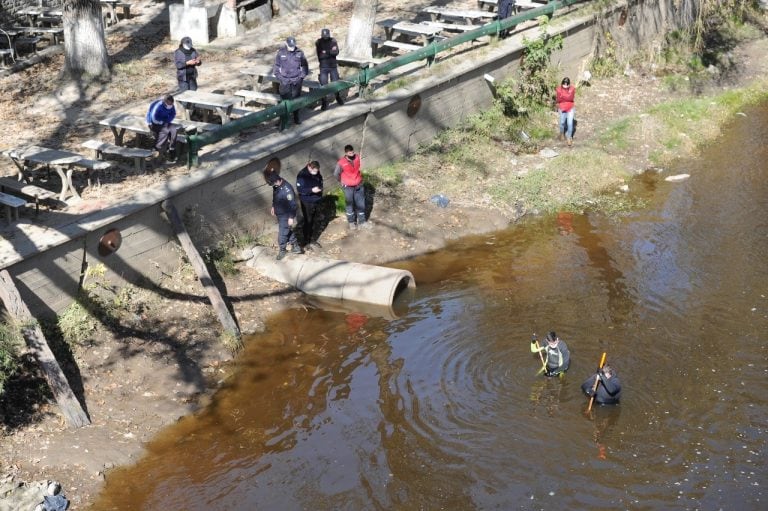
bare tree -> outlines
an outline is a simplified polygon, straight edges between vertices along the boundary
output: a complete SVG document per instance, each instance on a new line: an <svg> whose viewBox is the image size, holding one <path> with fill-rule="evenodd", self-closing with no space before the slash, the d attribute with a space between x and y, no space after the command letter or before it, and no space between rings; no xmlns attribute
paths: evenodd
<svg viewBox="0 0 768 511"><path fill-rule="evenodd" d="M378 0L355 0L347 37L347 41L343 52L345 57L363 60L372 58L371 40L373 32L377 8L378 6Z"/></svg>
<svg viewBox="0 0 768 511"><path fill-rule="evenodd" d="M105 77L109 75L108 57L105 40L102 12L99 0L63 0L63 17L65 60L65 73L75 77L85 74L95 77Z"/></svg>

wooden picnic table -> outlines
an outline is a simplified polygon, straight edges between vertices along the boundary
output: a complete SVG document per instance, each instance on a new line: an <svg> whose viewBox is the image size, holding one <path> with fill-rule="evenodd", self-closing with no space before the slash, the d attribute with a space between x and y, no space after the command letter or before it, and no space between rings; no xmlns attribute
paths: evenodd
<svg viewBox="0 0 768 511"><path fill-rule="evenodd" d="M53 18L61 18L64 12L60 9L54 9L37 6L28 6L16 12L17 15L26 16L29 27L36 26L37 18L43 16Z"/></svg>
<svg viewBox="0 0 768 511"><path fill-rule="evenodd" d="M422 12L429 14L433 21L445 20L446 21L460 21L469 24L485 24L497 18L496 13L483 10L459 9L452 9L436 6L432 6L422 9Z"/></svg>
<svg viewBox="0 0 768 511"><path fill-rule="evenodd" d="M522 10L537 8L547 4L549 0L516 0L515 12L519 12ZM488 11L493 11L498 5L498 0L477 0L479 9L483 9L487 7Z"/></svg>
<svg viewBox="0 0 768 511"><path fill-rule="evenodd" d="M252 82L252 86L254 90L258 90L266 84L271 84L273 91L278 93L279 87L279 81L273 73L273 69L272 66L264 66L258 67L241 68L239 73L249 76ZM304 79L302 83L302 88L306 88L307 90L311 91L322 86L318 81Z"/></svg>
<svg viewBox="0 0 768 511"><path fill-rule="evenodd" d="M60 40L63 36L64 29L61 27L37 27L31 26L27 27L22 26L18 27L13 27L12 30L19 34L21 33L35 35L39 34L42 35L51 36L53 44L59 44ZM7 28L2 30L8 32Z"/></svg>
<svg viewBox="0 0 768 511"><path fill-rule="evenodd" d="M418 41L424 46L428 45L442 30L438 27L430 26L417 23L389 19L376 23L384 29L387 40L392 40L398 34L402 34Z"/></svg>
<svg viewBox="0 0 768 511"><path fill-rule="evenodd" d="M116 12L116 5L124 0L99 0L102 7L106 7L109 14L110 19L109 23L110 25L116 23L118 20Z"/></svg>
<svg viewBox="0 0 768 511"><path fill-rule="evenodd" d="M78 197L80 196L72 182L72 175L78 163L86 158L80 154L68 151L36 146L28 146L2 152L13 161L18 170L18 181L32 182L27 173L30 169L30 163L44 165L55 170L61 178L62 188L60 195L60 200L64 201L69 192Z"/></svg>
<svg viewBox="0 0 768 511"><path fill-rule="evenodd" d="M206 92L187 90L174 97L176 103L179 107L181 117L185 119L189 119L188 109L196 107L201 108L204 112L204 119L207 118L208 111L215 111L220 115L223 125L229 122L233 106L242 103L242 97Z"/></svg>
<svg viewBox="0 0 768 511"><path fill-rule="evenodd" d="M108 117L99 121L99 125L109 127L113 134L115 141L115 145L124 146L124 136L126 131L131 131L144 136L151 136L152 132L146 122L145 117L132 114L123 113ZM199 131L212 131L221 127L221 125L201 122L183 119L176 119L173 124L177 125L182 133L189 134Z"/></svg>

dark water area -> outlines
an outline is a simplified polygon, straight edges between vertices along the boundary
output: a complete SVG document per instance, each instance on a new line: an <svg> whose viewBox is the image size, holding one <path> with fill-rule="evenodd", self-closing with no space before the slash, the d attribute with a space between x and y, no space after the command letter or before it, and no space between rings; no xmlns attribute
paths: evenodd
<svg viewBox="0 0 768 511"><path fill-rule="evenodd" d="M439 252L397 264L414 272L418 289L398 306L399 317L300 307L272 318L266 333L248 340L237 372L204 411L165 430L148 447L148 453L137 465L111 473L95 510L468 510L549 509L768 510L766 433L768 422L768 150L764 143L768 122L768 104L736 117L723 136L698 159L659 176L648 174L630 184L649 206L617 218L563 214L528 221L492 235L464 239ZM594 370L603 351L625 385L621 405L585 411L588 403L579 386ZM555 329L571 348L572 366L563 380L536 375L541 362L529 350L530 336ZM662 176L686 172L692 177L680 183L665 183Z"/></svg>

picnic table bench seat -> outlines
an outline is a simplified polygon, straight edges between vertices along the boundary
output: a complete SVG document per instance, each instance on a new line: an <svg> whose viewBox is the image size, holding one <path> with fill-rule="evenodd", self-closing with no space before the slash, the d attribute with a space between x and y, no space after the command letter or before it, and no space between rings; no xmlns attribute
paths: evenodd
<svg viewBox="0 0 768 511"><path fill-rule="evenodd" d="M18 209L26 205L26 200L12 195L0 192L0 203L4 206L7 224L11 225L14 215L16 220L18 220Z"/></svg>
<svg viewBox="0 0 768 511"><path fill-rule="evenodd" d="M243 108L233 107L230 113L234 116L239 117L241 117L256 113L256 110L252 110L245 108Z"/></svg>
<svg viewBox="0 0 768 511"><path fill-rule="evenodd" d="M57 28L53 25L62 25L62 16L49 16L43 15L36 18L36 23L38 24L38 28L46 28L44 27L53 28Z"/></svg>
<svg viewBox="0 0 768 511"><path fill-rule="evenodd" d="M87 180L89 188L92 184L92 175L96 173L96 180L98 185L100 186L100 173L106 171L114 166L113 162L84 158L73 165L87 169Z"/></svg>
<svg viewBox="0 0 768 511"><path fill-rule="evenodd" d="M133 160L137 171L141 173L146 169L145 160L153 156L154 151L146 149L124 147L94 139L90 139L80 144L84 147L89 148L94 150L96 155L96 160L101 160L105 154L120 156L126 158Z"/></svg>
<svg viewBox="0 0 768 511"><path fill-rule="evenodd" d="M444 31L451 32L465 32L477 29L478 27L477 25L465 24L451 23L436 21L422 21L421 24L425 25L439 28Z"/></svg>
<svg viewBox="0 0 768 511"><path fill-rule="evenodd" d="M18 58L18 48L21 46L28 46L32 49L32 53L37 54L37 44L41 41L41 37L37 36L23 36L21 37L17 37L14 41L14 45L16 49L16 55Z"/></svg>
<svg viewBox="0 0 768 511"><path fill-rule="evenodd" d="M265 92L242 89L235 92L233 95L243 97L244 103L253 102L264 105L275 105L279 103L281 99L279 95L277 94Z"/></svg>
<svg viewBox="0 0 768 511"><path fill-rule="evenodd" d="M380 47L385 47L392 48L397 50L412 51L417 50L423 48L423 46L387 39L379 37L372 37L371 41L373 54L377 54Z"/></svg>
<svg viewBox="0 0 768 511"><path fill-rule="evenodd" d="M58 44L63 37L64 30L63 27L14 27L14 29L24 32L32 34L43 34L49 39L52 44Z"/></svg>
<svg viewBox="0 0 768 511"><path fill-rule="evenodd" d="M35 185L28 184L13 177L0 177L0 192L4 193L8 190L12 190L22 195L32 198L35 204L35 214L39 214L39 209L40 203L56 197L57 193Z"/></svg>

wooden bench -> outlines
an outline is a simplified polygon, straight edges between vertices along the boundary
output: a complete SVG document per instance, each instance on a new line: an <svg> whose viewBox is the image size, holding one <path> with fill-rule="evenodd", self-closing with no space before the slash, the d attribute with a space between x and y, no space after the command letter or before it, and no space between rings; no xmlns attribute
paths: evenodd
<svg viewBox="0 0 768 511"><path fill-rule="evenodd" d="M60 26L62 23L62 16L38 16L36 19L36 23L42 27L51 27L55 28L54 25Z"/></svg>
<svg viewBox="0 0 768 511"><path fill-rule="evenodd" d="M128 148L105 142L98 140L92 139L80 144L84 147L95 150L96 160L103 160L104 155L107 154L124 157L129 159L133 159L137 172L142 173L146 170L145 159L153 156L153 151L151 150L136 148Z"/></svg>
<svg viewBox="0 0 768 511"><path fill-rule="evenodd" d="M15 53L18 58L19 53L18 48L21 46L27 46L31 47L32 51L36 56L37 52L37 45L41 39L39 36L32 36L28 37L24 36L25 37L17 37L14 41Z"/></svg>
<svg viewBox="0 0 768 511"><path fill-rule="evenodd" d="M373 37L371 40L373 54L375 55L378 53L379 47L386 47L398 50L403 50L408 52L418 50L424 47L422 46L396 41L391 40L378 37Z"/></svg>
<svg viewBox="0 0 768 511"><path fill-rule="evenodd" d="M451 32L465 32L477 29L479 27L476 25L460 24L450 23L435 21L422 21L421 24L425 25L439 28L444 31Z"/></svg>
<svg viewBox="0 0 768 511"><path fill-rule="evenodd" d="M256 113L256 111L254 110L250 110L246 108L241 108L233 107L231 110L230 115L238 117L241 117Z"/></svg>
<svg viewBox="0 0 768 511"><path fill-rule="evenodd" d="M277 94L243 89L235 92L234 95L243 97L244 103L253 102L263 105L277 105L281 100L280 96Z"/></svg>
<svg viewBox="0 0 768 511"><path fill-rule="evenodd" d="M89 188L92 184L92 174L96 173L96 179L98 186L101 186L100 174L99 173L107 170L113 167L113 163L108 161L88 159L85 158L73 164L75 166L85 168L87 171L87 180Z"/></svg>
<svg viewBox="0 0 768 511"><path fill-rule="evenodd" d="M52 44L56 45L60 43L63 37L64 29L61 27L37 27L34 29L34 33L45 34L50 40Z"/></svg>
<svg viewBox="0 0 768 511"><path fill-rule="evenodd" d="M26 205L26 201L23 199L15 196L0 192L0 204L4 205L7 224L11 225L13 218L14 213L15 215L15 219L18 220L18 208L22 207Z"/></svg>
<svg viewBox="0 0 768 511"><path fill-rule="evenodd" d="M35 214L37 215L39 211L40 202L55 198L58 195L54 192L34 185L31 185L12 177L2 177L0 180L0 192L4 192L7 190L11 190L34 199L35 207Z"/></svg>

